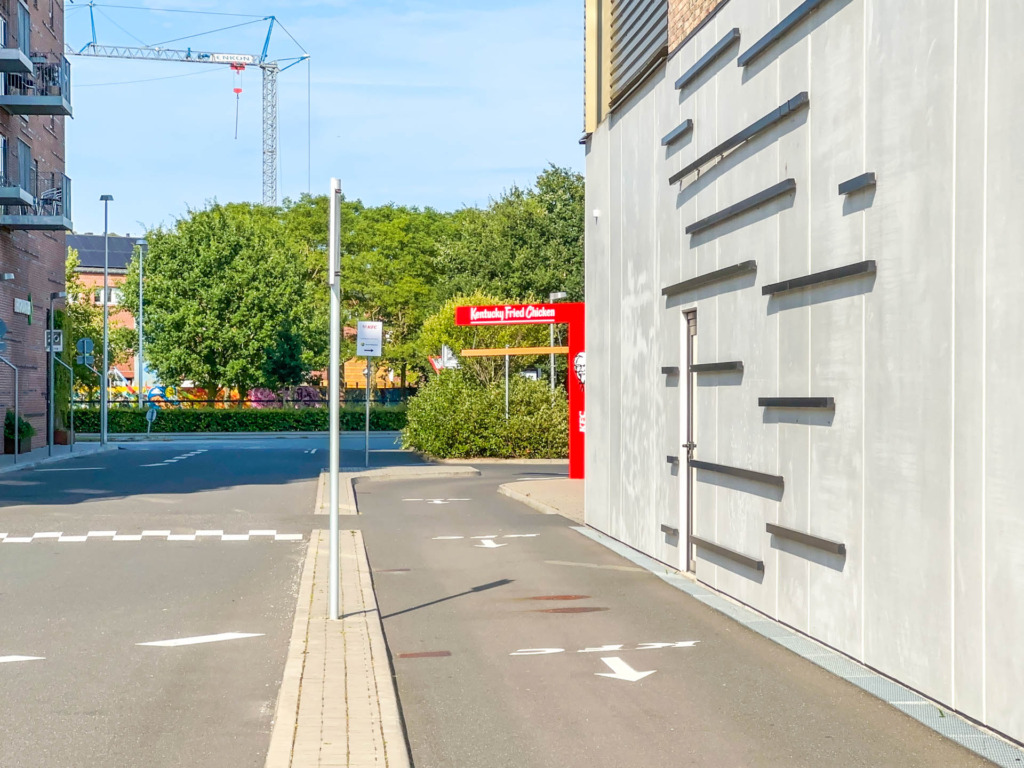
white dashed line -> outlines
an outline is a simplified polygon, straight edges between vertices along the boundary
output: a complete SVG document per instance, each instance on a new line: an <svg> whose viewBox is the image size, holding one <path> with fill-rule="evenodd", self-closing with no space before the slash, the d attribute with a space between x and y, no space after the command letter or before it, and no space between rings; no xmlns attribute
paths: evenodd
<svg viewBox="0 0 1024 768"><path fill-rule="evenodd" d="M222 634L193 637L142 643L138 643L139 646L174 647L217 642L258 637L265 636L261 633L220 633Z"/></svg>
<svg viewBox="0 0 1024 768"><path fill-rule="evenodd" d="M120 534L115 531L91 531L84 535L70 535L59 532L39 532L29 536L11 536L6 533L0 533L0 544L30 544L36 541L54 541L60 543L81 543L108 540L119 542L161 539L170 542L194 542L198 540L215 540L232 542L268 540L273 541L304 541L304 535L300 533L281 533L272 529L260 529L237 534L226 533L222 530L198 530L192 533L173 533L169 530L148 530L140 533Z"/></svg>

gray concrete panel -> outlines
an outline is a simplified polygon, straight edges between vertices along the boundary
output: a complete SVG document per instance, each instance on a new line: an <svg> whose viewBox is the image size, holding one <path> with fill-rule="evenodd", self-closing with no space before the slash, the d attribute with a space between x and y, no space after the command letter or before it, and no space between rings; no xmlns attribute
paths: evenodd
<svg viewBox="0 0 1024 768"><path fill-rule="evenodd" d="M1020 97L1019 41L1012 25L1024 24L1024 10L1019 3L990 2L988 82L989 110L986 167L987 173L986 206L987 244L983 251L987 315L982 343L985 350L986 443L985 448L986 494L983 508L985 588L985 650L986 720L999 730L1020 736L1024 733L1024 707L1021 703L1020 682L1024 677L1024 659L1019 651L1021 629L1024 625L1024 515L1021 510L1021 437L1024 426L1024 410L1020 406L1020 385L1024 362L1021 340L1024 335L1024 262L1021 258L1021 245L1024 234L1022 170L1024 158L1018 127L1024 112Z"/></svg>
<svg viewBox="0 0 1024 768"><path fill-rule="evenodd" d="M951 644L937 640L948 636L951 627L949 481L951 380L949 303L951 299L949 242L952 192L949 164L952 153L952 13L938 11L933 1L911 0L897 4L870 0L868 48L874 55L867 68L867 158L881 180L867 241L868 253L881 264L869 305L865 362L870 375L866 399L866 441L869 446L866 469L865 662L941 699L951 697Z"/></svg>
<svg viewBox="0 0 1024 768"><path fill-rule="evenodd" d="M956 148L952 171L955 181L955 210L953 244L953 299L951 310L955 323L953 346L954 388L953 407L954 431L953 480L953 617L954 691L953 706L976 719L984 720L984 640L985 636L984 563L984 446L985 414L983 392L986 373L984 338L986 131L986 91L983 85L988 52L986 42L986 14L975 8L961 7L957 22Z"/></svg>

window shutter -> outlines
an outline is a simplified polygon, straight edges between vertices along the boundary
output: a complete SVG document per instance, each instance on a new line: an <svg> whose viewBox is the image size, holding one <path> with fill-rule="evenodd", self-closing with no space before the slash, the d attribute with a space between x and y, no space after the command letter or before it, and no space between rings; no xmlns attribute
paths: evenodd
<svg viewBox="0 0 1024 768"><path fill-rule="evenodd" d="M668 56L668 0L612 0L611 57L611 100L613 106L626 95L656 66Z"/></svg>

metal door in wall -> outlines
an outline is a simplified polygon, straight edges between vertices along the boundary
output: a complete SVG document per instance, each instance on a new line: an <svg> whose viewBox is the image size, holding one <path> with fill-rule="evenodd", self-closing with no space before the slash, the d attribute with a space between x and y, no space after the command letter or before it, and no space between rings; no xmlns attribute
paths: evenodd
<svg viewBox="0 0 1024 768"><path fill-rule="evenodd" d="M680 559L680 567L689 572L695 572L694 547L692 543L693 529L693 472L689 463L696 447L694 426L693 399L693 375L692 370L697 329L697 314L695 309L682 312L681 344L680 357L680 430L682 446L679 476L680 520L680 532L685 531L684 547Z"/></svg>

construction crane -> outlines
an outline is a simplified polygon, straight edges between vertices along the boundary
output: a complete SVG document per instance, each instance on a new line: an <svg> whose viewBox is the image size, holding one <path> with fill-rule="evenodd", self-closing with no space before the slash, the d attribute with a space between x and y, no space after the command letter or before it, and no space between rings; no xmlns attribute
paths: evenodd
<svg viewBox="0 0 1024 768"><path fill-rule="evenodd" d="M229 66L236 70L249 66L258 66L262 72L263 153L263 204L273 206L278 203L278 97L277 80L280 73L310 58L309 54L283 59L269 60L268 55L273 31L277 20L275 16L263 17L269 24L262 52L258 55L233 53L198 51L188 48L183 50L149 46L123 46L101 45L97 42L94 9L97 4L91 1L88 5L93 39L78 51L67 46L68 55L141 60L209 64Z"/></svg>

